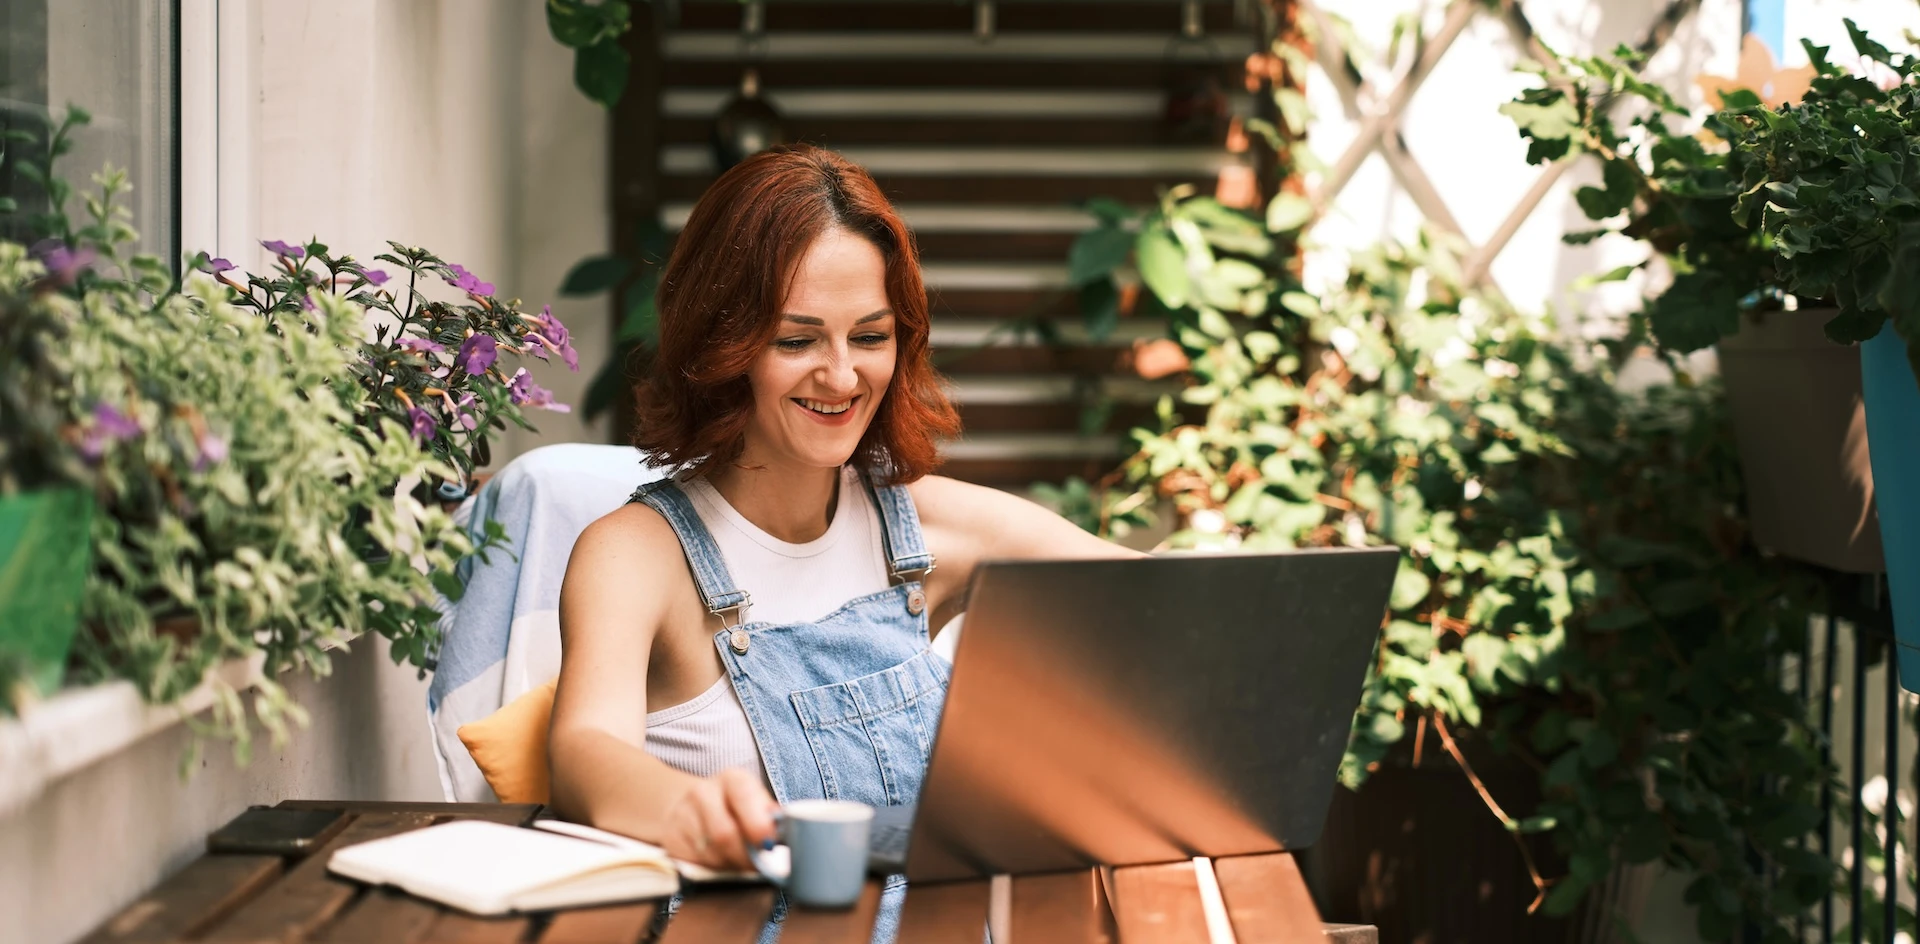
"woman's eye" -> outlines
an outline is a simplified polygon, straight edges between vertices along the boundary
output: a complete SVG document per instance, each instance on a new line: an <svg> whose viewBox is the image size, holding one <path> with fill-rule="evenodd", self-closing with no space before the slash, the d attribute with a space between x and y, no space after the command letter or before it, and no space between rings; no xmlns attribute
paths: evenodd
<svg viewBox="0 0 1920 944"><path fill-rule="evenodd" d="M855 338L856 342L865 345L876 345L883 344L890 340L890 336L886 334L868 334Z"/></svg>
<svg viewBox="0 0 1920 944"><path fill-rule="evenodd" d="M774 345L784 351L798 351L804 349L811 343L811 339L805 338L791 338L777 340Z"/></svg>

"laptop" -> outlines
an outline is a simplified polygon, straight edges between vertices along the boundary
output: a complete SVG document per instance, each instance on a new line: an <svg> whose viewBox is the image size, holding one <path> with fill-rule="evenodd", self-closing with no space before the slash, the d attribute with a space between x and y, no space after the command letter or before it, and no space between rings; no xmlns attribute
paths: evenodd
<svg viewBox="0 0 1920 944"><path fill-rule="evenodd" d="M927 881L1295 850L1318 838L1397 570L1397 547L1247 554L1185 554L1130 560L993 562L976 570L944 708L917 805L881 809L873 825L872 869Z"/></svg>

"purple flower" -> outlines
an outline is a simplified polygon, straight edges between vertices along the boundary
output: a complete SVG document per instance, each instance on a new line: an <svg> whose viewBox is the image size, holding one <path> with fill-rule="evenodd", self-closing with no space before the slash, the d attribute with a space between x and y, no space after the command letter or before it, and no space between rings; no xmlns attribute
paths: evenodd
<svg viewBox="0 0 1920 944"><path fill-rule="evenodd" d="M235 264L224 258L214 257L203 260L199 267L201 271L217 275L237 268Z"/></svg>
<svg viewBox="0 0 1920 944"><path fill-rule="evenodd" d="M89 247L74 249L56 240L44 240L35 244L30 251L30 255L42 263L47 272L47 277L59 286L70 286L77 280L79 273L90 266L97 256L96 251Z"/></svg>
<svg viewBox="0 0 1920 944"><path fill-rule="evenodd" d="M371 286L378 287L383 286L390 278L390 274L383 270L376 268L372 269L360 268L359 273Z"/></svg>
<svg viewBox="0 0 1920 944"><path fill-rule="evenodd" d="M196 438L196 444L199 454L194 465L194 471L203 471L215 464L225 461L229 453L228 443L223 438L208 432L202 432Z"/></svg>
<svg viewBox="0 0 1920 944"><path fill-rule="evenodd" d="M450 274L443 274L443 279L457 288L474 295L491 295L496 287L491 283L481 281L462 266L455 264L449 264Z"/></svg>
<svg viewBox="0 0 1920 944"><path fill-rule="evenodd" d="M560 354L570 370L578 371L578 353L570 343L570 331L550 312L550 306L543 306L540 314L531 318L536 328L522 339L529 345L529 351L546 361L546 350L550 349Z"/></svg>
<svg viewBox="0 0 1920 944"><path fill-rule="evenodd" d="M417 440L423 443L433 438L437 432L438 424L427 411L417 406L408 406L407 414L410 424L410 433Z"/></svg>
<svg viewBox="0 0 1920 944"><path fill-rule="evenodd" d="M301 296L300 303L302 310L310 312L315 310L315 304L310 293Z"/></svg>
<svg viewBox="0 0 1920 944"><path fill-rule="evenodd" d="M402 350L417 354L444 353L445 347L428 338L408 337L403 337L396 342L397 347Z"/></svg>
<svg viewBox="0 0 1920 944"><path fill-rule="evenodd" d="M90 463L98 462L112 443L136 437L143 431L137 421L105 402L97 403L93 411L93 423L86 431L77 447L83 458Z"/></svg>
<svg viewBox="0 0 1920 944"><path fill-rule="evenodd" d="M276 240L265 240L260 243L263 247L279 256L289 258L299 258L305 255L304 247L292 245Z"/></svg>
<svg viewBox="0 0 1920 944"><path fill-rule="evenodd" d="M481 375L496 362L498 354L498 346L494 338L485 334L475 334L465 339L460 346L455 361L471 375Z"/></svg>
<svg viewBox="0 0 1920 944"><path fill-rule="evenodd" d="M569 413L571 409L568 405L555 402L551 391L537 385L525 368L520 368L510 380L508 387L510 401L515 404L543 408L554 412Z"/></svg>
<svg viewBox="0 0 1920 944"><path fill-rule="evenodd" d="M139 423L110 404L101 401L94 409L94 418L99 428L115 438L122 439L138 436L142 431Z"/></svg>
<svg viewBox="0 0 1920 944"><path fill-rule="evenodd" d="M468 412L465 408L475 402L475 394L467 393L456 403L449 398L446 402L450 421L465 430L471 431L477 428L478 422L472 413Z"/></svg>

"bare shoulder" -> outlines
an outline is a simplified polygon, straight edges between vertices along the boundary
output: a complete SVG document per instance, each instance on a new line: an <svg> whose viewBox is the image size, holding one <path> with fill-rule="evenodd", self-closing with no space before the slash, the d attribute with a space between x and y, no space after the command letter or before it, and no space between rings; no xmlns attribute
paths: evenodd
<svg viewBox="0 0 1920 944"><path fill-rule="evenodd" d="M679 541L671 526L659 512L641 503L633 502L603 516L587 526L576 540L569 565L570 570L576 565L598 566L616 563L631 558L657 560L660 553L680 554Z"/></svg>
<svg viewBox="0 0 1920 944"><path fill-rule="evenodd" d="M648 506L633 502L599 518L582 531L571 552L562 591L562 631L606 624L605 614L658 615L663 609L661 600L675 596L673 583L688 581L683 567L677 566L683 556L677 536L665 518Z"/></svg>

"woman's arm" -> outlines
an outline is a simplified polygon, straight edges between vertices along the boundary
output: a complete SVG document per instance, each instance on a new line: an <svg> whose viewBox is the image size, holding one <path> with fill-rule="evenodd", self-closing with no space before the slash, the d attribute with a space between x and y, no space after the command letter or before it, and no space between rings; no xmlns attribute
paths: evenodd
<svg viewBox="0 0 1920 944"><path fill-rule="evenodd" d="M596 521L583 532L572 551L561 595L562 668L551 722L549 748L553 804L567 818L663 845L675 856L722 868L749 868L744 845L772 837L771 800L758 779L743 771L727 771L709 780L678 771L644 751L649 659L657 633L671 611L676 579L688 579L664 560L677 564L682 554L669 526L652 510L633 505Z"/></svg>
<svg viewBox="0 0 1920 944"><path fill-rule="evenodd" d="M928 577L928 589L933 605L931 625L940 628L966 608L965 594L975 567L983 561L1013 559L1086 559L1142 557L1147 555L1091 534L1047 508L1007 492L939 476L928 476L908 486L937 560L936 570Z"/></svg>

